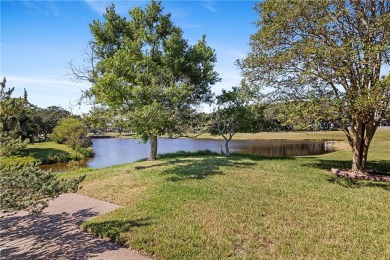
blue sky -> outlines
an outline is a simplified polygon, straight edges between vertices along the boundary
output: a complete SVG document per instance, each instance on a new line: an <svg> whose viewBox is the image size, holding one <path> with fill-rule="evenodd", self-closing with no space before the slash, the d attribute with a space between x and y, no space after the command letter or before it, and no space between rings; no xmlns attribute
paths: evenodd
<svg viewBox="0 0 390 260"><path fill-rule="evenodd" d="M0 78L6 77L8 87L15 87L15 96L21 96L24 88L27 90L30 102L40 107L57 105L76 113L87 112L88 106L79 107L76 102L81 95L81 91L87 89L90 85L84 82L74 82L69 75L69 62L82 65L83 54L88 42L92 37L89 30L89 24L95 19L101 19L107 5L114 2L118 13L124 16L128 16L128 10L136 6L145 6L149 1L101 1L86 0L84 1L1 1L1 53ZM253 23L258 17L253 9L255 1L161 1L165 12L171 12L173 23L183 29L185 38L189 40L189 44L194 44L206 33L208 45L216 50L218 61L215 68L223 80L212 87L214 92L220 93L222 88L227 89L238 84L240 80L240 72L234 64L235 60L243 58L249 49L248 44L250 35L257 31Z"/></svg>

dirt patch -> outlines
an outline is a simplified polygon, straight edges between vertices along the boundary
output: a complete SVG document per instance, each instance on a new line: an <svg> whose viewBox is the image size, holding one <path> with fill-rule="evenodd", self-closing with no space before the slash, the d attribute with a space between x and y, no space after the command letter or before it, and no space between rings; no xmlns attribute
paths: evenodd
<svg viewBox="0 0 390 260"><path fill-rule="evenodd" d="M379 181L386 182L390 182L390 172L369 171L365 174L361 173L362 174L357 174L353 173L350 169L340 169L332 168L331 171L334 174L339 177L344 177L352 179L361 180Z"/></svg>

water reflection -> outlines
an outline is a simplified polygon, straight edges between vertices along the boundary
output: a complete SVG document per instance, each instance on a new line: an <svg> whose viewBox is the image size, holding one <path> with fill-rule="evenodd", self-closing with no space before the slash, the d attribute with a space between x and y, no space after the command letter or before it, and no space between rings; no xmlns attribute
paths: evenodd
<svg viewBox="0 0 390 260"><path fill-rule="evenodd" d="M300 156L324 154L333 150L329 146L325 146L325 140L318 141L298 140L300 141L290 140L242 140L238 141L232 140L230 143L231 152L260 155L274 157L283 157ZM125 139L109 138L107 139L93 139L93 147L95 151L95 157L87 161L82 162L80 166L85 165L92 168L98 168L127 163L142 159L147 158L149 150L149 144L144 144L136 139ZM170 153L180 151L191 151L208 150L220 153L221 145L224 146L224 140L198 139L190 139L184 138L182 139L159 139L158 146L159 154ZM54 166L57 168L66 167L66 163L61 163L58 165L47 166L50 167Z"/></svg>

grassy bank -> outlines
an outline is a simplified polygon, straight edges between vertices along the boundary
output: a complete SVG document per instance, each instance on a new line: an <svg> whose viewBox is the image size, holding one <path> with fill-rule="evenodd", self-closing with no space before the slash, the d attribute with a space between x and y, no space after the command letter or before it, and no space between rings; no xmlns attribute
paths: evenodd
<svg viewBox="0 0 390 260"><path fill-rule="evenodd" d="M361 182L353 183L333 177L328 170L332 167L349 167L351 154L347 149L320 156L288 158L270 158L240 155L234 155L228 158L217 155L193 154L181 154L163 157L154 162L140 162L97 170L89 170L79 193L123 205L123 208L84 223L83 228L102 236L159 258L170 259L209 259L234 258L239 259L298 258L389 259L390 255L390 188L388 183ZM375 168L390 169L390 132L378 132L372 146L369 166ZM75 176L77 171L68 175Z"/></svg>
<svg viewBox="0 0 390 260"><path fill-rule="evenodd" d="M83 155L67 146L64 144L59 144L55 142L41 142L43 143L28 144L26 148L21 150L19 154L10 158L0 157L0 163L4 164L17 162L21 163L26 162L36 162L44 164L48 164L58 162L67 162L71 160L77 160L82 159Z"/></svg>

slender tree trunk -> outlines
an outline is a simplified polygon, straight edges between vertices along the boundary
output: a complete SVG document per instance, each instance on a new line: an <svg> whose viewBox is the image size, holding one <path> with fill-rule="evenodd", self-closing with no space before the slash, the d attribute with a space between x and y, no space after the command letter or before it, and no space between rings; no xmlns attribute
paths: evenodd
<svg viewBox="0 0 390 260"><path fill-rule="evenodd" d="M230 154L229 143L232 138L234 134L229 134L229 137L225 136L223 133L222 135L225 140L225 154L226 156L230 156Z"/></svg>
<svg viewBox="0 0 390 260"><path fill-rule="evenodd" d="M225 139L225 149L226 153L225 151L226 156L230 156L229 143L230 140L229 139Z"/></svg>
<svg viewBox="0 0 390 260"><path fill-rule="evenodd" d="M153 161L156 160L157 154L157 136L152 134L150 137L150 151L148 159L149 161Z"/></svg>

